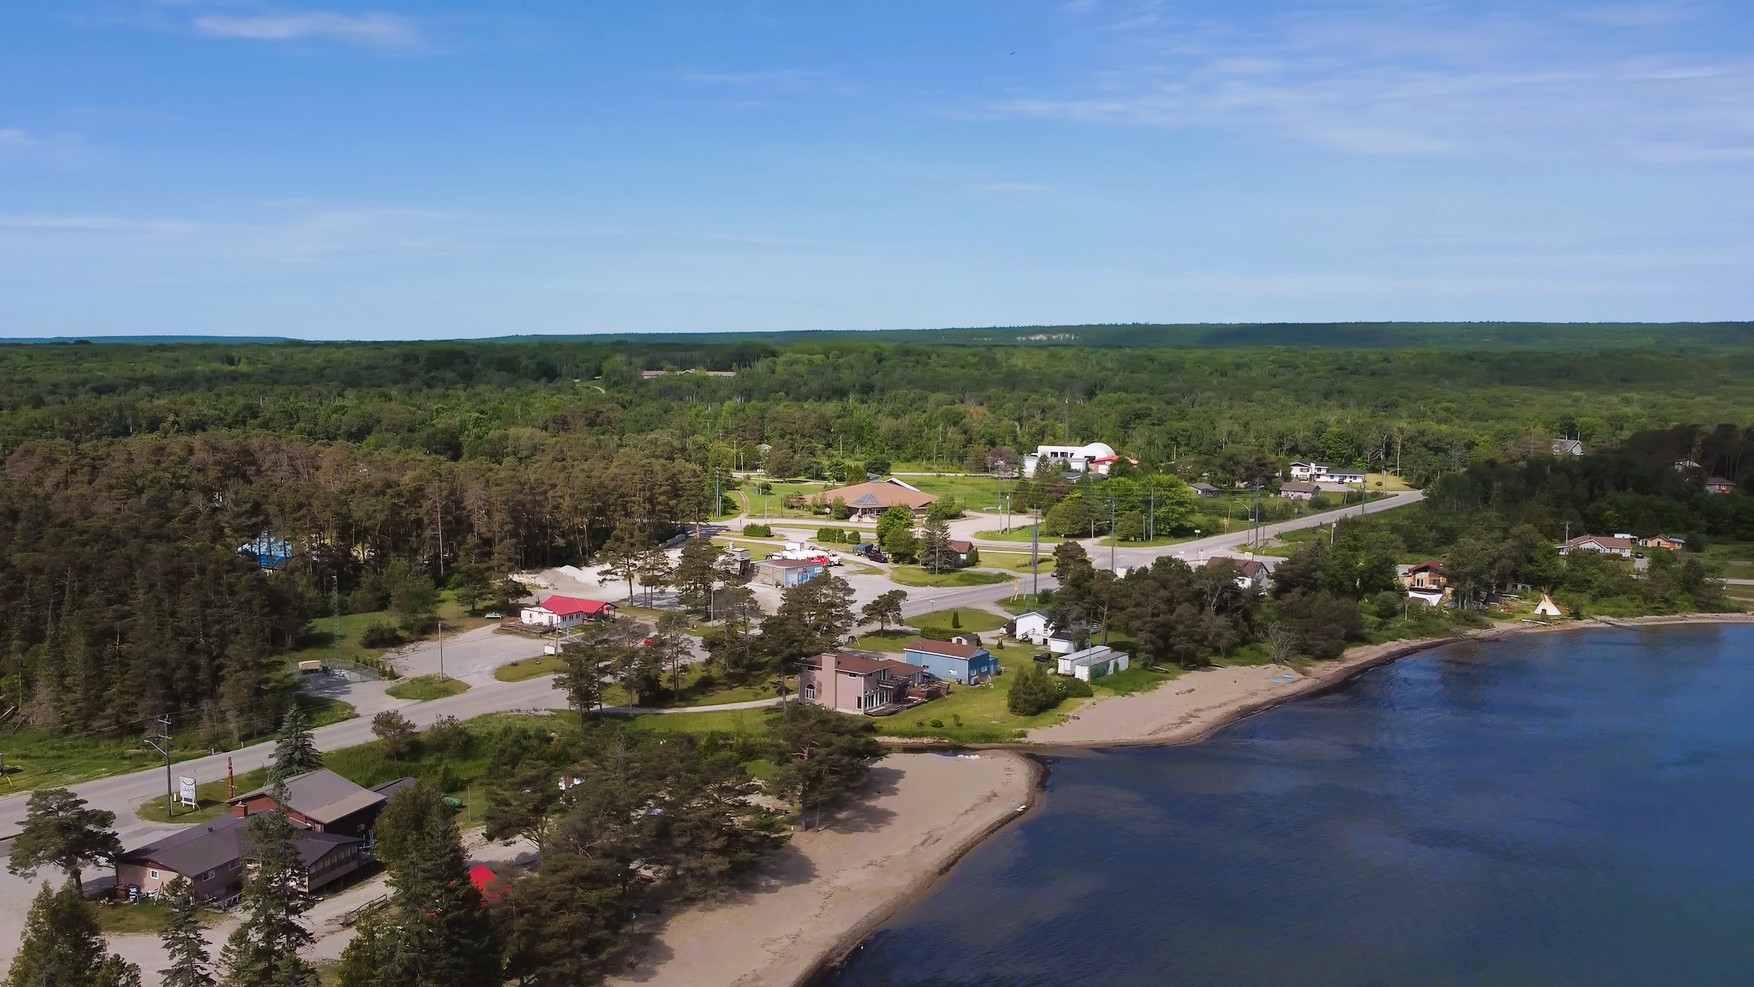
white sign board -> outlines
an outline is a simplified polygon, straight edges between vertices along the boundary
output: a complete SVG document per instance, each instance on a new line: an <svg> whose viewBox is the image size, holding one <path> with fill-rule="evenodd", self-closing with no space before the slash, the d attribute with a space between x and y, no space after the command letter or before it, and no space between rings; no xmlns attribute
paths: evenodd
<svg viewBox="0 0 1754 987"><path fill-rule="evenodd" d="M179 776L179 802L183 807L197 808L198 804L196 792L197 785L195 777Z"/></svg>

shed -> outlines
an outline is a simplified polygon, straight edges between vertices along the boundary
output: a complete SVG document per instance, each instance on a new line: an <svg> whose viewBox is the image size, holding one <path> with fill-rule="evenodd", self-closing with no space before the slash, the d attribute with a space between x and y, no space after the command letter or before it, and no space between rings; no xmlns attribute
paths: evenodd
<svg viewBox="0 0 1754 987"><path fill-rule="evenodd" d="M293 777L286 782L286 811L294 823L317 832L350 836L365 836L388 800L383 793L362 787L326 768ZM238 818L273 810L276 805L273 788L264 787L230 799L233 814Z"/></svg>
<svg viewBox="0 0 1754 987"><path fill-rule="evenodd" d="M825 566L820 562L792 559L768 559L755 563L756 581L770 585L786 588L802 584L820 576L826 571Z"/></svg>
<svg viewBox="0 0 1754 987"><path fill-rule="evenodd" d="M1126 653L1116 652L1108 646L1095 646L1061 656L1057 660L1057 674L1069 676L1085 681L1094 681L1130 667L1130 659Z"/></svg>

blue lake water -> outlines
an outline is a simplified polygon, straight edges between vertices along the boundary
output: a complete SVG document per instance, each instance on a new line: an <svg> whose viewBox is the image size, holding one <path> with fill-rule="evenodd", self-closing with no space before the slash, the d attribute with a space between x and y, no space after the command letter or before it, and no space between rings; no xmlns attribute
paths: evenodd
<svg viewBox="0 0 1754 987"><path fill-rule="evenodd" d="M1263 713L1189 748L1123 750L1053 758L1045 807L971 854L937 891L880 929L834 981L837 987L1056 987L1071 985L1754 985L1754 627L1690 626L1573 632L1443 648L1367 673L1344 690Z"/></svg>

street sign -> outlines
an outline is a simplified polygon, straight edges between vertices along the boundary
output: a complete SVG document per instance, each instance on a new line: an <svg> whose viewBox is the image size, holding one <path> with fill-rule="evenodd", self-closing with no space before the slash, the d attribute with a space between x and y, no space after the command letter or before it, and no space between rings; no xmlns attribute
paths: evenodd
<svg viewBox="0 0 1754 987"><path fill-rule="evenodd" d="M196 793L197 785L195 777L179 776L179 801L182 806L192 808L198 808L198 802Z"/></svg>

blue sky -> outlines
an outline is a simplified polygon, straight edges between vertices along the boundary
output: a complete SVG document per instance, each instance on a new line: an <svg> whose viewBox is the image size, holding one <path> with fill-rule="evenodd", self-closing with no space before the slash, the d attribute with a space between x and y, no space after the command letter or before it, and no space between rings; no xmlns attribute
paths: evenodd
<svg viewBox="0 0 1754 987"><path fill-rule="evenodd" d="M365 3L228 0L21 0L0 10L0 336L182 333L409 339L565 332L856 329L1121 321L1536 320L1754 319L1754 26L1731 0L1368 2L1113 0L693 0Z"/></svg>

